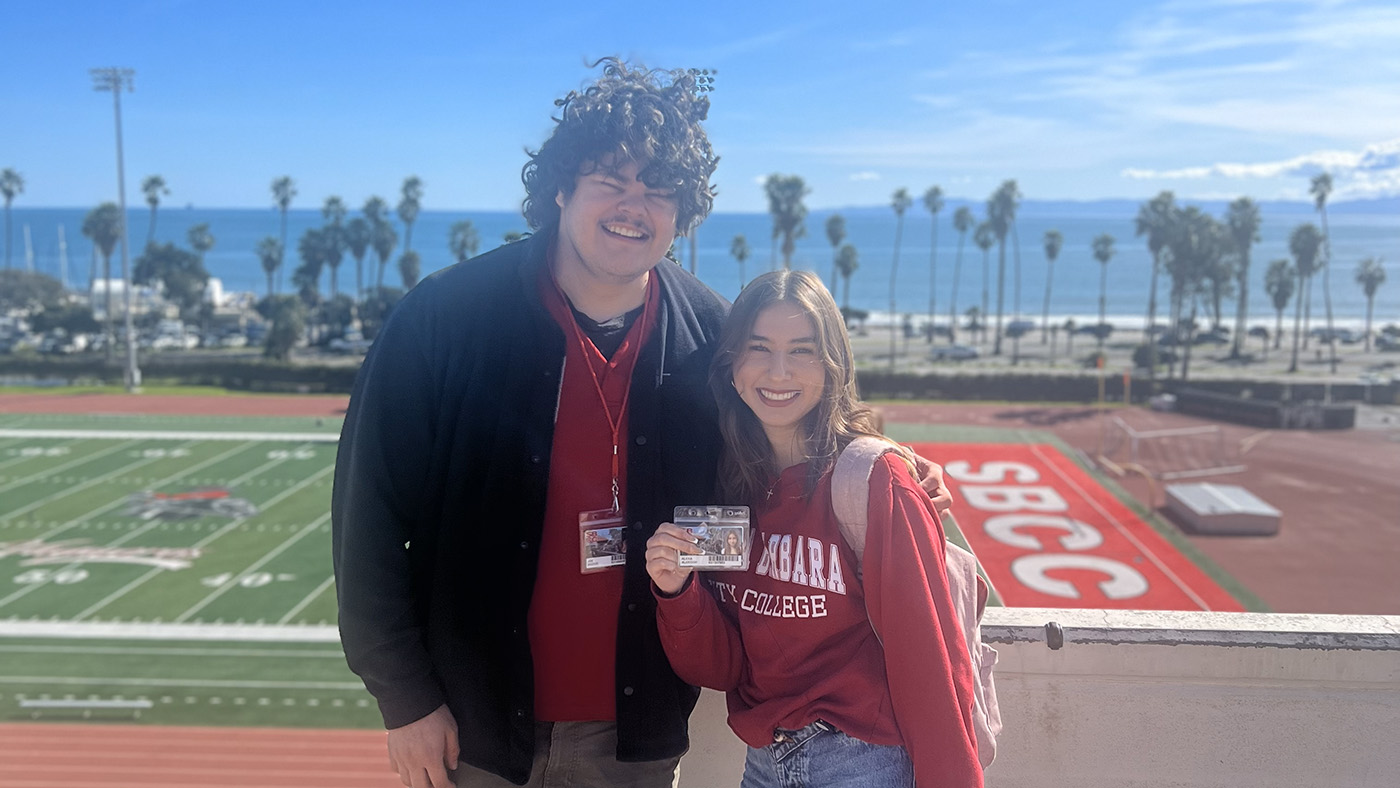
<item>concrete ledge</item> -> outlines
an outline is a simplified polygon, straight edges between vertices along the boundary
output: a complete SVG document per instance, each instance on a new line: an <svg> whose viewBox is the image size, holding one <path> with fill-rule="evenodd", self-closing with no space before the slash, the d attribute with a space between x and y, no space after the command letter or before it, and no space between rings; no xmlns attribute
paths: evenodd
<svg viewBox="0 0 1400 788"><path fill-rule="evenodd" d="M1058 624L1064 632L1064 644L1109 644L1248 646L1303 649L1387 651L1400 651L1400 616L1377 616L1121 610L1082 610L1039 608L988 608L983 620L982 630L985 641L1001 644L1047 642L1047 624Z"/></svg>

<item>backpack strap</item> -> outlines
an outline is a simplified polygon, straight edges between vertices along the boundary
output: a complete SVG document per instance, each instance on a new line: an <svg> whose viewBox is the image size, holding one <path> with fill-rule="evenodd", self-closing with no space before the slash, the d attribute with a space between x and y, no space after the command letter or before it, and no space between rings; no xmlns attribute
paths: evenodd
<svg viewBox="0 0 1400 788"><path fill-rule="evenodd" d="M960 631L972 661L974 702L973 725L977 741L979 760L985 769L996 757L997 738L1003 726L992 672L999 658L996 650L981 641L980 623L989 595L988 583L978 572L978 562L975 554L945 539L945 563L950 594ZM897 450L896 445L886 439L861 437L852 441L839 455L832 473L832 502L841 532L857 557L857 576L863 578L863 562L868 526L869 480L876 462L887 452Z"/></svg>
<svg viewBox="0 0 1400 788"><path fill-rule="evenodd" d="M887 452L897 450L896 445L888 440L863 435L850 442L837 458L832 477L832 494L833 508L843 535L857 556L857 576L863 575L863 558L866 542L869 493L869 480L876 462Z"/></svg>

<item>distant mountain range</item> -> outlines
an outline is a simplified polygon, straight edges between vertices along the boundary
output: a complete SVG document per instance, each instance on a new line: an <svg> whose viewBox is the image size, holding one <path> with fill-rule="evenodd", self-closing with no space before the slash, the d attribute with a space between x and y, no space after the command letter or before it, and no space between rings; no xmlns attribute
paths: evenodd
<svg viewBox="0 0 1400 788"><path fill-rule="evenodd" d="M1144 200L1119 199L1081 200L1022 200L1018 213L1021 217L1135 216ZM1329 202L1327 207L1330 214L1391 215L1400 217L1400 196L1371 199ZM1312 201L1257 200L1261 212L1272 215L1289 214L1308 215L1316 213ZM1209 213L1220 216L1226 213L1230 200L1198 200L1178 199L1179 204L1196 206ZM848 215L887 213L892 209L887 205L875 206L851 206L833 210ZM967 206L979 213L985 208L985 202L953 198L948 200L943 211L947 215L961 206ZM921 214L925 213L918 195L914 195L915 203L910 210ZM814 214L829 214L832 210L813 210Z"/></svg>

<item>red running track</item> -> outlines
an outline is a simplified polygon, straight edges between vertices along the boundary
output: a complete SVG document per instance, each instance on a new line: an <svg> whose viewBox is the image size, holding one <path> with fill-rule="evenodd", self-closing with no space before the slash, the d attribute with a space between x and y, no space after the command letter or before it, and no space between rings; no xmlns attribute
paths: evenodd
<svg viewBox="0 0 1400 788"><path fill-rule="evenodd" d="M0 723L0 788L246 788L395 788L401 785L396 774L389 771L383 731L249 728L198 728L133 725L48 723L24 724Z"/></svg>

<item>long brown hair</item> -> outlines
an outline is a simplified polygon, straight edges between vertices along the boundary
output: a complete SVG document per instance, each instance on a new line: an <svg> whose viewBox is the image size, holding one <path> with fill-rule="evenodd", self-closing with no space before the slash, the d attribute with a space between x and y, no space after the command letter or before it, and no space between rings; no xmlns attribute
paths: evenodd
<svg viewBox="0 0 1400 788"><path fill-rule="evenodd" d="M781 302L792 303L811 319L817 339L816 351L824 369L825 386L821 398L801 423L805 456L810 463L807 483L809 492L849 442L860 435L880 436L873 410L859 401L851 346L842 317L832 297L819 278L811 272L783 270L764 274L753 280L739 295L721 332L709 376L710 387L718 406L720 429L725 442L719 469L719 489L727 501L750 502L761 496L778 471L774 453L760 421L733 387L733 369L745 352L759 314L768 307Z"/></svg>

